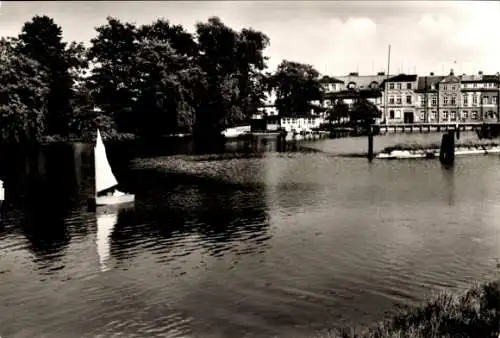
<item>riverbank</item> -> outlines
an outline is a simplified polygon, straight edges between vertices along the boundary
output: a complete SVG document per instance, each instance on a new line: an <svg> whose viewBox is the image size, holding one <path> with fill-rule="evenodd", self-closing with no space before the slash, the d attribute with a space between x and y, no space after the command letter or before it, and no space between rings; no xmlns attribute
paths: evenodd
<svg viewBox="0 0 500 338"><path fill-rule="evenodd" d="M425 338L432 337L498 337L500 332L500 281L495 281L480 285L474 285L464 293L459 295L447 293L441 293L426 303L416 308L401 310L372 328L360 329L350 329L327 333L324 337L334 338L358 338L393 337Z"/></svg>
<svg viewBox="0 0 500 338"><path fill-rule="evenodd" d="M387 147L377 154L375 158L384 159L411 158L435 158L439 156L441 144L437 143L433 143L431 144L399 144ZM500 153L500 142L494 142L486 140L467 140L462 142L457 141L455 145L455 155L461 155L484 154L494 153L495 154Z"/></svg>
<svg viewBox="0 0 500 338"><path fill-rule="evenodd" d="M91 143L95 141L95 134L93 135L78 136L74 134L65 137L58 135L53 135L43 136L41 142L42 145L55 144L84 143ZM105 141L115 143L139 141L138 140L142 139L134 134L128 133L114 133L116 132L109 133L104 131L100 131L102 136ZM177 139L189 137L192 135L184 134L177 134L175 135L166 135L161 137L161 139Z"/></svg>

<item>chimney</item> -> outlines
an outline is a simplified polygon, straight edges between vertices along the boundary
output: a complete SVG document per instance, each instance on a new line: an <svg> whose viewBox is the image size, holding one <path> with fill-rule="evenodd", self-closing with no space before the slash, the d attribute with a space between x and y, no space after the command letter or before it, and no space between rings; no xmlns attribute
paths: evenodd
<svg viewBox="0 0 500 338"><path fill-rule="evenodd" d="M479 75L483 75L483 71L479 71L478 74Z"/></svg>
<svg viewBox="0 0 500 338"><path fill-rule="evenodd" d="M430 76L434 76L434 72L430 72Z"/></svg>
<svg viewBox="0 0 500 338"><path fill-rule="evenodd" d="M450 76L454 76L454 72L453 69L450 69Z"/></svg>
<svg viewBox="0 0 500 338"><path fill-rule="evenodd" d="M384 76L385 74L385 72L378 72L377 75L380 76Z"/></svg>

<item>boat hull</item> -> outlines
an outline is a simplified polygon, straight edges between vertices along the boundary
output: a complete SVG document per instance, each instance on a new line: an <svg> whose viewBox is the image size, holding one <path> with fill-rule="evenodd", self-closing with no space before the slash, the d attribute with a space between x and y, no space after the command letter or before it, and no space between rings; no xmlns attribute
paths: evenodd
<svg viewBox="0 0 500 338"><path fill-rule="evenodd" d="M133 203L135 200L135 195L133 194L124 194L126 195L118 196L97 196L95 202L96 202L96 206L102 206L115 205Z"/></svg>

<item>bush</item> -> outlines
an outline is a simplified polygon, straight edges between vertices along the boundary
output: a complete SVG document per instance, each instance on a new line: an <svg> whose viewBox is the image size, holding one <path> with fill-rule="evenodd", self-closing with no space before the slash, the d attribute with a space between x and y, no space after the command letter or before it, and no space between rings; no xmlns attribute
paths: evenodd
<svg viewBox="0 0 500 338"><path fill-rule="evenodd" d="M481 285L475 285L461 295L453 295L446 293L441 293L420 307L400 311L372 328L366 329L358 333L353 330L341 330L327 334L326 337L359 338L398 337L422 338L435 337L480 337L484 338L491 337L498 337L500 330L500 283L496 281Z"/></svg>

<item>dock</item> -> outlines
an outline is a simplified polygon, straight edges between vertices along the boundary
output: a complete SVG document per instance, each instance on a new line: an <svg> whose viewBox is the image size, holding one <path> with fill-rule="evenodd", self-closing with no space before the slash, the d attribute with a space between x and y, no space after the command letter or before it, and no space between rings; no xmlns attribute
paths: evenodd
<svg viewBox="0 0 500 338"><path fill-rule="evenodd" d="M485 126L500 126L500 122L465 122L467 123L459 122L444 122L440 123L413 123L391 124L381 124L373 125L374 129L378 129L380 134L395 133L426 133L433 132L462 131L473 131L481 128Z"/></svg>

